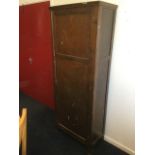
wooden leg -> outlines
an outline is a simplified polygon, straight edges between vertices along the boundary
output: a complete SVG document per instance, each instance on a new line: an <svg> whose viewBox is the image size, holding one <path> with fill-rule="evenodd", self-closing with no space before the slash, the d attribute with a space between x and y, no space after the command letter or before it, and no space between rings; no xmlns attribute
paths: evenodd
<svg viewBox="0 0 155 155"><path fill-rule="evenodd" d="M27 145L26 140L26 136L24 135L22 143L22 155L26 155L26 149Z"/></svg>
<svg viewBox="0 0 155 155"><path fill-rule="evenodd" d="M26 117L24 129L23 133L24 131L23 135L22 148L22 155L26 155L27 153L27 115Z"/></svg>

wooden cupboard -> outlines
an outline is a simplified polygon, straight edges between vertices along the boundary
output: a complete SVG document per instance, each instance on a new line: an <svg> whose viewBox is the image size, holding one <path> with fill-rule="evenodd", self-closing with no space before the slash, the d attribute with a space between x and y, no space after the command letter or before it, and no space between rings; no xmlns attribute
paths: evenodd
<svg viewBox="0 0 155 155"><path fill-rule="evenodd" d="M118 6L103 2L98 1L94 2L82 3L57 6L51 7L52 19L52 24L54 43L54 55L55 77L56 99L56 107L57 123L58 127L80 141L85 144L94 144L102 137L104 129L104 125L106 106L106 98L108 79L108 74L110 62L112 42L114 25L115 17L116 7Z"/></svg>

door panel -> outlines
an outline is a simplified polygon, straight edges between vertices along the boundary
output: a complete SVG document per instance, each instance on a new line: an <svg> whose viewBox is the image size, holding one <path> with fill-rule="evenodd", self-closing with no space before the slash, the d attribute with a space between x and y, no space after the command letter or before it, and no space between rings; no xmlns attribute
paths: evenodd
<svg viewBox="0 0 155 155"><path fill-rule="evenodd" d="M57 56L56 59L56 83L57 104L57 111L58 121L68 128L72 130L74 132L84 137L88 136L87 135L87 128L88 126L86 125L88 121L87 122L88 112L88 67L87 63L82 63L77 61L71 60L70 60Z"/></svg>
<svg viewBox="0 0 155 155"><path fill-rule="evenodd" d="M68 9L66 10L62 10L64 9L55 12L54 16L56 16L56 18L54 18L54 22L55 42L55 46L56 52L64 54L87 58L89 54L90 48L89 49L90 41L90 12L88 8L82 9L76 8L73 10Z"/></svg>
<svg viewBox="0 0 155 155"><path fill-rule="evenodd" d="M50 6L50 2L48 1L46 2L39 3L28 5L20 6L19 13L19 66L20 90L26 94L26 95L30 96L36 100L53 108L55 107L54 91L53 68L53 58L52 43L52 39L51 34L52 36L51 27L51 19L49 7Z"/></svg>
<svg viewBox="0 0 155 155"><path fill-rule="evenodd" d="M30 9L25 6L20 6L19 9L19 78L20 84L19 82L20 90L22 90L24 92L28 92L29 95L31 92L31 90L29 89L32 82L31 77L31 66L29 62L29 57L30 57L32 52L31 45L31 39L30 41L31 35L30 33L31 29L31 21L29 17L30 17Z"/></svg>

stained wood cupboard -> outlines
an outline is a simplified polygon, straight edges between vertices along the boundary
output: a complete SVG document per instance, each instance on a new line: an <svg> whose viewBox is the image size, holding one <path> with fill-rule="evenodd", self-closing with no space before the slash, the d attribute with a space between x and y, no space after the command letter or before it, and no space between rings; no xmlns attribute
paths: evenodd
<svg viewBox="0 0 155 155"><path fill-rule="evenodd" d="M108 75L110 63L112 42L115 16L117 6L108 3L96 1L96 2L81 3L75 4L56 6L51 7L52 19L52 24L54 43L54 55L55 77L56 99L56 107L57 123L58 127L80 141L85 144L94 144L102 137L104 129L104 125L106 105L106 99L108 79Z"/></svg>

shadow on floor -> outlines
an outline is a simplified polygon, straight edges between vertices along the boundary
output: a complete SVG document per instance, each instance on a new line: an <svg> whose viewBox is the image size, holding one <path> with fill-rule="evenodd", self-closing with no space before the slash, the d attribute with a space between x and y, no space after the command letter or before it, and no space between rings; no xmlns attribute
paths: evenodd
<svg viewBox="0 0 155 155"><path fill-rule="evenodd" d="M56 128L55 119L55 113L49 108L34 100L30 97L27 96L20 92L20 96L19 101L20 102L19 106L20 110L24 107L28 107L28 140L27 155L86 155L86 147L68 135L61 131ZM108 143L104 141L100 140L94 147L93 151L93 155L127 155L127 154Z"/></svg>

